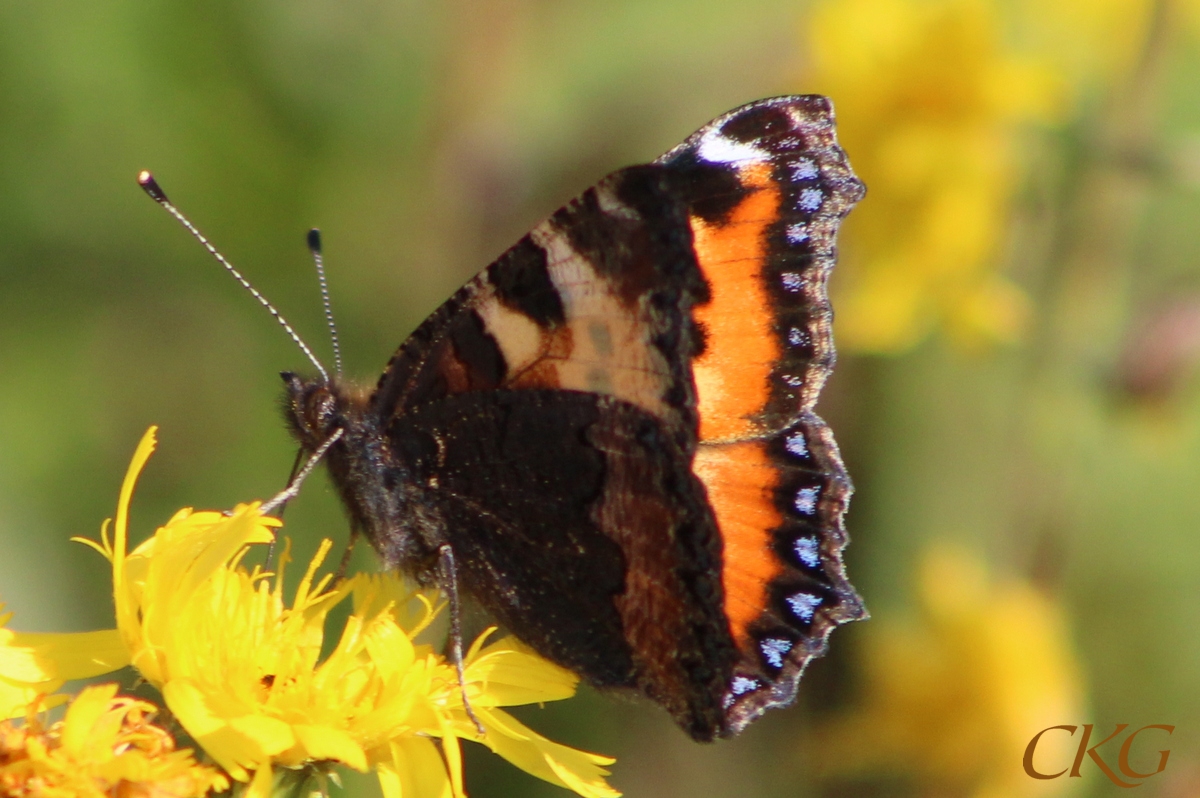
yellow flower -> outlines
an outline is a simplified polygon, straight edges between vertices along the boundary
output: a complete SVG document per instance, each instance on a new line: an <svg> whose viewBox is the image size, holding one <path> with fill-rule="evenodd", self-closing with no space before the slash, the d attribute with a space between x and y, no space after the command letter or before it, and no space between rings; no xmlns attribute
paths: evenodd
<svg viewBox="0 0 1200 798"><path fill-rule="evenodd" d="M1069 643L1069 633L1061 608L1028 584L1015 580L991 581L979 559L961 551L937 548L927 555L920 570L921 618L909 621L877 619L868 631L864 654L865 684L862 708L815 731L815 760L827 776L898 774L917 780L928 794L970 795L979 798L1057 794L1072 789L1072 779L1044 783L1027 777L1020 766L1025 747L1037 732L1052 725L1080 723L1083 706L1082 677ZM1042 739L1037 753L1047 761L1071 760L1076 742L1063 737Z"/></svg>
<svg viewBox="0 0 1200 798"><path fill-rule="evenodd" d="M59 689L66 680L87 678L114 670L128 664L126 652L114 629L98 632L64 634L15 632L5 628L13 614L0 614L0 719L24 717L29 706ZM43 707L55 706L66 700L67 696L53 696L42 702Z"/></svg>
<svg viewBox="0 0 1200 798"><path fill-rule="evenodd" d="M1017 137L1023 123L1056 121L1062 109L1062 86L1047 62L1017 55L1003 42L999 12L990 0L826 0L813 9L805 49L810 61L806 85L836 100L840 139L869 190L867 200L847 219L835 292L839 343L851 350L894 353L913 346L932 331L944 328L965 341L1009 341L1020 335L1028 311L1025 295L999 272L1001 249L1020 166Z"/></svg>
<svg viewBox="0 0 1200 798"><path fill-rule="evenodd" d="M118 628L134 665L163 695L166 704L190 735L237 781L250 781L248 796L269 795L278 768L305 768L337 762L361 771L374 768L388 797L463 796L459 738L476 740L533 775L594 798L619 795L603 781L610 759L561 746L530 731L497 707L557 700L573 695L576 676L533 655L514 641L502 640L484 648L482 636L465 655L464 687L471 707L486 731L482 738L465 710L456 669L429 646L413 642L436 614L433 595L408 588L395 575L359 575L337 585L316 573L331 544L325 540L288 604L283 594L283 571L289 555L285 546L278 575L241 565L249 544L270 542L280 521L260 515L258 504L240 505L229 515L182 510L132 553L126 554L128 507L136 479L154 447L152 428L139 447L123 485L111 542L106 525L99 543L87 541L111 561ZM354 608L330 654L321 659L328 611L351 596Z"/></svg>
<svg viewBox="0 0 1200 798"><path fill-rule="evenodd" d="M64 798L106 798L113 795L150 798L189 798L228 788L228 780L215 769L197 764L188 750L175 751L171 734L148 720L156 708L150 703L117 694L116 684L87 687L69 704L64 720L42 729L33 711L25 724L17 727L12 721L0 722L0 794L7 796L60 796Z"/></svg>

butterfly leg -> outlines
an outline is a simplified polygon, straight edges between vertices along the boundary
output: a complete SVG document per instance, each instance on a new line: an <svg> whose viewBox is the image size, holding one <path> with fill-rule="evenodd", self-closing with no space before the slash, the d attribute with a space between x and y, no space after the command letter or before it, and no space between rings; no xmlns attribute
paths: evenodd
<svg viewBox="0 0 1200 798"><path fill-rule="evenodd" d="M455 665L463 704L466 713L482 737L485 733L485 729L474 713L468 700L465 687L461 622L461 607L458 587L457 570L453 551L449 544L443 544L438 548L442 588L447 594L449 604L450 620L449 640L451 649L451 655Z"/></svg>
<svg viewBox="0 0 1200 798"><path fill-rule="evenodd" d="M336 584L344 579L351 557L354 548L360 533L357 526L352 526L346 548L341 558L340 563L335 575L334 582Z"/></svg>
<svg viewBox="0 0 1200 798"><path fill-rule="evenodd" d="M331 446L343 436L345 430L338 428L328 439L323 442L302 467L297 470L296 465L285 489L260 506L261 515L270 515L276 513L281 514L287 503L297 496L302 483L313 470ZM276 534L268 549L266 565L269 568L273 558ZM302 448L297 456L297 465L299 464L304 450Z"/></svg>
<svg viewBox="0 0 1200 798"><path fill-rule="evenodd" d="M304 461L304 450L302 446L298 451L289 474L286 484L290 485L294 482ZM272 567L277 537L276 535L272 540L268 547L264 565L264 569L269 571ZM286 502L280 506L277 517L281 518L283 513L286 508Z"/></svg>
<svg viewBox="0 0 1200 798"><path fill-rule="evenodd" d="M286 488L268 501L261 505L260 512L264 515L270 515L296 497L304 481L315 468L331 446L342 437L345 431L340 427L317 448L302 468L289 483Z"/></svg>

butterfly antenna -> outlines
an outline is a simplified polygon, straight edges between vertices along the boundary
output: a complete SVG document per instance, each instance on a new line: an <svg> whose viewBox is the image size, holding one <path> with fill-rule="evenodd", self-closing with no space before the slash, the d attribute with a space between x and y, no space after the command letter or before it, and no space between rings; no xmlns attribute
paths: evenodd
<svg viewBox="0 0 1200 798"><path fill-rule="evenodd" d="M330 332L335 361L335 373L340 376L342 371L342 363L338 333L332 311L330 298L323 261L321 238L319 229L314 228L309 231L306 240L314 261L317 273L324 310L328 327Z"/></svg>
<svg viewBox="0 0 1200 798"><path fill-rule="evenodd" d="M212 256L275 318L316 368L325 382L329 383L329 375L310 349L274 306L256 289L243 276L177 208L172 204L149 171L141 171L138 176L138 182L145 192L178 221L193 237L197 239Z"/></svg>

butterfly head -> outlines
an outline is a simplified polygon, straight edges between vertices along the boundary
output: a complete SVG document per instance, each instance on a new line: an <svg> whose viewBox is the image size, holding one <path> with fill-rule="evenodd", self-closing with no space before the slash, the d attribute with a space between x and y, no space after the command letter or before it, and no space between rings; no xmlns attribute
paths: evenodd
<svg viewBox="0 0 1200 798"><path fill-rule="evenodd" d="M345 419L343 394L338 385L322 378L306 379L292 372L283 372L281 376L285 384L283 408L285 418L294 435L306 451L313 452L340 428L344 427Z"/></svg>
<svg viewBox="0 0 1200 798"><path fill-rule="evenodd" d="M305 378L289 371L280 374L284 382L283 413L289 427L304 451L323 460L337 489L341 493L354 530L363 534L379 554L386 570L404 566L419 579L432 580L438 561L436 545L428 545L417 529L429 520L419 508L423 488L411 480L407 463L383 455L387 445L375 414L370 411L369 391L339 379Z"/></svg>

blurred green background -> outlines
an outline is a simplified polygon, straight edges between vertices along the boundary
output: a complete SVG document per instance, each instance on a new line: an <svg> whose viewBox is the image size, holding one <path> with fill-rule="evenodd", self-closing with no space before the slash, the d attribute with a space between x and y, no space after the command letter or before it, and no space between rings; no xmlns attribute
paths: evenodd
<svg viewBox="0 0 1200 798"><path fill-rule="evenodd" d="M141 480L132 524L141 537L181 506L224 508L280 489L295 453L279 417L280 371L306 365L281 331L133 181L138 169L152 168L167 192L329 361L320 303L302 236L321 226L348 373L372 382L400 340L445 297L550 211L614 168L652 159L720 112L765 95L814 91L833 96L846 149L870 192L845 225L834 293L841 363L819 407L835 429L858 489L849 517L848 569L875 618L833 634L831 655L805 677L800 708L771 713L736 740L698 747L652 706L591 693L521 717L556 740L619 757L612 782L631 796L897 796L1114 795L1121 791L1089 764L1080 778L1033 781L1019 767L1026 741L1047 725L1096 723L1096 743L1116 725L1176 724L1167 770L1143 783L1140 795L1200 796L1200 50L1200 4L1193 0L570 0L250 0L212 3L48 1L0 5L0 590L19 630L70 631L112 626L105 563L68 536L96 535L143 429L159 423L161 446ZM322 535L343 540L346 522L322 477L287 512L302 562ZM565 795L478 751L469 751L467 784L473 796ZM1134 768L1153 770L1161 737L1135 747ZM372 779L349 777L348 793L372 794Z"/></svg>

